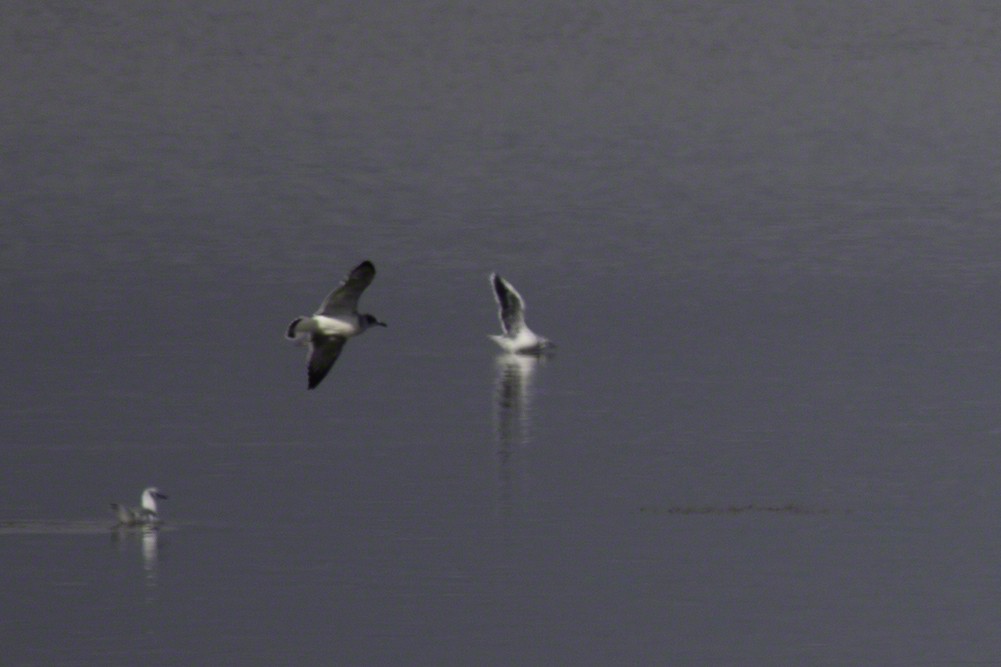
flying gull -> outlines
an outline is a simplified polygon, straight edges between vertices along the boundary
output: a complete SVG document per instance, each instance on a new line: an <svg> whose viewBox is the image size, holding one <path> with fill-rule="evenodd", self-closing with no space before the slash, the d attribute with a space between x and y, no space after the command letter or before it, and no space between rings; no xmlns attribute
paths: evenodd
<svg viewBox="0 0 1001 667"><path fill-rule="evenodd" d="M490 279L499 308L499 317L503 330L503 334L490 336L499 346L509 353L524 354L539 354L556 345L550 341L532 332L525 322L525 304L521 296L512 285L496 273L491 273Z"/></svg>
<svg viewBox="0 0 1001 667"><path fill-rule="evenodd" d="M387 326L371 314L358 314L357 307L360 296L374 279L376 271L371 261L364 261L352 270L342 283L326 297L314 315L299 317L292 321L287 330L286 337L303 343L308 340L309 350L307 367L308 375L308 389L314 389L324 379L339 356L348 339L362 333L372 326Z"/></svg>

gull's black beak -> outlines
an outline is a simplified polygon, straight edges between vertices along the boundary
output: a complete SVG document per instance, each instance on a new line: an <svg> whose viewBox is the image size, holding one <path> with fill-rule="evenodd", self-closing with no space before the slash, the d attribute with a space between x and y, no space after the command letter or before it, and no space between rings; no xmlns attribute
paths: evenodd
<svg viewBox="0 0 1001 667"><path fill-rule="evenodd" d="M388 325L384 322L376 320L375 323L376 325L384 327L388 327Z"/></svg>

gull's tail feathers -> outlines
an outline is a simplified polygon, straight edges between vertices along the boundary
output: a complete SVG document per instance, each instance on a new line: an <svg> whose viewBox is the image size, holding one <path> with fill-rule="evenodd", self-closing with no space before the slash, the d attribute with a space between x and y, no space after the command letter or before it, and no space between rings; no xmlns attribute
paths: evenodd
<svg viewBox="0 0 1001 667"><path fill-rule="evenodd" d="M289 326L286 333L286 338L291 340L295 340L298 336L297 326L306 318L302 317L298 317L292 321Z"/></svg>

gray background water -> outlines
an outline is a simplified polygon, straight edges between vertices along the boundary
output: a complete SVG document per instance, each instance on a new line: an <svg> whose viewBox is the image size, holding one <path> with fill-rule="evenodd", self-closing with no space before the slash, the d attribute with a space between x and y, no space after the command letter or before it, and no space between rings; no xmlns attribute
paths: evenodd
<svg viewBox="0 0 1001 667"><path fill-rule="evenodd" d="M800 665L1001 663L1001 393L1001 266L1000 11L994 3L484 2L216 2L0 3L0 317L4 327L0 397L0 659L5 665L543 664ZM380 270L362 305L390 324L353 342L317 391L305 391L304 353L281 339L289 319L311 311L353 265L369 257ZM559 342L558 356L536 367L506 364L486 336L499 329L486 275L498 269L526 295L532 327ZM135 501L148 483L165 489L168 526L156 536L111 532L107 501Z"/></svg>

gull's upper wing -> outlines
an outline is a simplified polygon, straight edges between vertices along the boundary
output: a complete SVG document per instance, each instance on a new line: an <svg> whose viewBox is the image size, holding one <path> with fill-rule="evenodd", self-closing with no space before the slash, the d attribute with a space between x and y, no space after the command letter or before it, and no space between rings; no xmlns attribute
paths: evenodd
<svg viewBox="0 0 1001 667"><path fill-rule="evenodd" d="M316 314L321 315L335 315L345 313L352 313L356 311L358 301L362 293L371 283L375 276L376 271L372 262L366 260L354 268L339 286L325 298Z"/></svg>
<svg viewBox="0 0 1001 667"><path fill-rule="evenodd" d="M490 278L499 307L499 318L504 331L509 335L514 335L525 326L524 314L525 306L522 298L512 285L495 273Z"/></svg>
<svg viewBox="0 0 1001 667"><path fill-rule="evenodd" d="M127 524L132 523L135 519L135 512L129 507L116 503L111 503L109 507L114 511L119 522L123 524Z"/></svg>
<svg viewBox="0 0 1001 667"><path fill-rule="evenodd" d="M310 352L307 365L308 377L308 388L313 389L324 379L339 356L345 344L347 339L341 336L324 336L314 334L310 342Z"/></svg>

